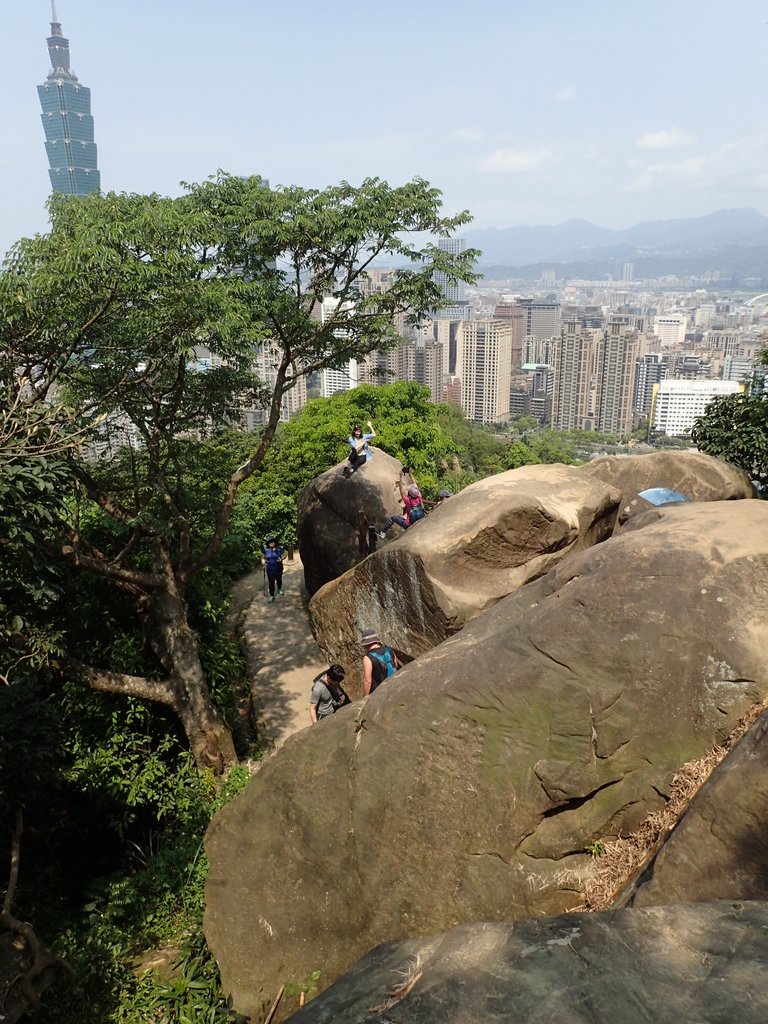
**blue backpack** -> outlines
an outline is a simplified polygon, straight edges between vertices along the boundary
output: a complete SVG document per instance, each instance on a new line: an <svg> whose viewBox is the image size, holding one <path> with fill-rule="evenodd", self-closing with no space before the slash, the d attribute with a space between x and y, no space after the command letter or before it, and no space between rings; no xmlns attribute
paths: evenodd
<svg viewBox="0 0 768 1024"><path fill-rule="evenodd" d="M426 512L422 504L411 507L409 518L409 526L420 520L426 516Z"/></svg>
<svg viewBox="0 0 768 1024"><path fill-rule="evenodd" d="M397 668L394 662L394 658L392 650L388 647L383 647L375 650L368 650L367 654L371 659L374 670L372 679L371 692L375 690L380 683L396 673Z"/></svg>

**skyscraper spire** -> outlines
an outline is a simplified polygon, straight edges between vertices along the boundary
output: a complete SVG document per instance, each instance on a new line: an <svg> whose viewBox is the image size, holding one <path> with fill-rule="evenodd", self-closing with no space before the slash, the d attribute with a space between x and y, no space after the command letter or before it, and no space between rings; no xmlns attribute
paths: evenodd
<svg viewBox="0 0 768 1024"><path fill-rule="evenodd" d="M49 163L49 174L53 190L67 194L85 195L99 190L100 184L89 89L81 85L70 67L69 40L64 37L57 13L55 0L51 0L51 34L47 40L51 69L44 84L38 87Z"/></svg>

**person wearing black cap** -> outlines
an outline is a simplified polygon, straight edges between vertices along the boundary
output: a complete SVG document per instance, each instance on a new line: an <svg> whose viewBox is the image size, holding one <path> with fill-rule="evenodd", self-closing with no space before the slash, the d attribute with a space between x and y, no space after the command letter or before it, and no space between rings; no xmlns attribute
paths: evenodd
<svg viewBox="0 0 768 1024"><path fill-rule="evenodd" d="M393 675L402 666L395 652L389 647L383 645L376 631L372 629L368 629L362 632L361 643L365 651L363 659L364 683L364 695L369 696L386 679Z"/></svg>

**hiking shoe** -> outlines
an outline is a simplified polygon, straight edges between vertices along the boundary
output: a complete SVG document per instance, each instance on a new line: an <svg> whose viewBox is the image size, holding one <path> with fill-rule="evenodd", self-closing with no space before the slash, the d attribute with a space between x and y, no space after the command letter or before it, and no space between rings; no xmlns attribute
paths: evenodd
<svg viewBox="0 0 768 1024"><path fill-rule="evenodd" d="M378 538L382 540L386 538L386 531L382 530L378 530L377 533Z"/></svg>
<svg viewBox="0 0 768 1024"><path fill-rule="evenodd" d="M271 604L272 603L273 603L275 599L274 596L271 596L267 598L267 603Z"/></svg>
<svg viewBox="0 0 768 1024"><path fill-rule="evenodd" d="M279 596L284 596L284 592L281 588L278 592Z"/></svg>

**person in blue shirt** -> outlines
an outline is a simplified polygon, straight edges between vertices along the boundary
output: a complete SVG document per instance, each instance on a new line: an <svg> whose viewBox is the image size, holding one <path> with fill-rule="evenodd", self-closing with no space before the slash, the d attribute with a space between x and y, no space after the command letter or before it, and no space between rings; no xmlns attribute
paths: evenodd
<svg viewBox="0 0 768 1024"><path fill-rule="evenodd" d="M369 448L368 441L376 436L371 420L366 423L370 433L363 433L361 425L353 426L348 442L350 448L349 461L349 466L345 467L343 472L345 477L351 476L354 471L371 459L373 454Z"/></svg>
<svg viewBox="0 0 768 1024"><path fill-rule="evenodd" d="M283 564L285 557L285 551L278 543L276 537L270 536L262 552L261 562L266 572L269 589L269 596L266 603L273 603L275 598L275 587L280 596L283 596Z"/></svg>

